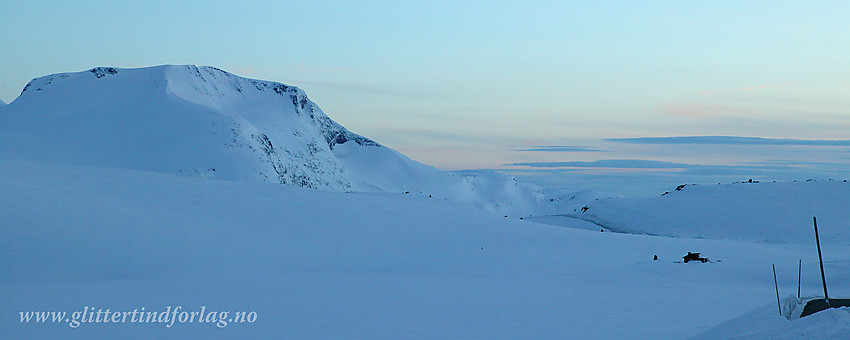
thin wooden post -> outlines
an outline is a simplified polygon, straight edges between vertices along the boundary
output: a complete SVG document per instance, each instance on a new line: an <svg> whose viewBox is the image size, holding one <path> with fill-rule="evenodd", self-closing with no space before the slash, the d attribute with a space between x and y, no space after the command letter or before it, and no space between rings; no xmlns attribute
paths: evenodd
<svg viewBox="0 0 850 340"><path fill-rule="evenodd" d="M798 269L798 288L797 295L798 301L801 297L801 264L802 260L800 259L799 258Z"/></svg>
<svg viewBox="0 0 850 340"><path fill-rule="evenodd" d="M773 270L774 279L775 283L776 295L779 311L780 317L782 314L781 305L778 290L778 284L775 269L775 264L772 264Z"/></svg>
<svg viewBox="0 0 850 340"><path fill-rule="evenodd" d="M823 265L821 250L817 226L816 217L813 217L814 226L816 237L816 241L818 252L820 268L821 273L826 305L827 305L827 308L830 308L829 300Z"/></svg>

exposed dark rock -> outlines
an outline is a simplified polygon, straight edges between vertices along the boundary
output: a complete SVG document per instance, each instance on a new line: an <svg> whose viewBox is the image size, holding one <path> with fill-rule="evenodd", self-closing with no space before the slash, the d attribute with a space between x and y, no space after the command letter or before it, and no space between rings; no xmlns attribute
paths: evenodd
<svg viewBox="0 0 850 340"><path fill-rule="evenodd" d="M110 67L98 67L90 70L97 78L101 78L106 76L109 75L114 75L118 73L118 70L114 68Z"/></svg>

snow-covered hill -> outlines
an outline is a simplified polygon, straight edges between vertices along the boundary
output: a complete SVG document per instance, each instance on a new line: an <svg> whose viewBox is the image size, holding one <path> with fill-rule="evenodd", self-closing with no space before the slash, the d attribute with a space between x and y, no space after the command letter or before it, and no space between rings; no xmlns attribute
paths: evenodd
<svg viewBox="0 0 850 340"><path fill-rule="evenodd" d="M299 89L281 84L237 77L212 67L176 66L159 66L139 69L97 68L83 72L51 75L31 80L18 98L0 111L0 155L7 158L56 163L135 169L232 180L262 180L330 190L347 190L352 185L330 148L339 141L350 140L366 144L374 142L352 134L329 119Z"/></svg>
<svg viewBox="0 0 850 340"><path fill-rule="evenodd" d="M336 191L366 191L406 193L468 204L497 213L515 217L560 212L562 206L582 203L544 195L538 187L518 182L512 177L492 172L446 172L417 162L374 141L351 132L329 118L301 89L275 82L243 78L212 67L178 66L157 66L135 69L100 67L82 72L50 75L32 80L16 100L0 109L0 157L28 161L135 169L205 178L277 182L305 187Z"/></svg>
<svg viewBox="0 0 850 340"><path fill-rule="evenodd" d="M850 183L843 181L822 180L817 181L787 182L738 183L715 185L683 185L659 197L643 199L624 198L594 201L571 216L596 223L611 230L629 233L641 233L664 236L743 240L761 242L814 244L813 217L817 217L821 243L838 244L850 244Z"/></svg>

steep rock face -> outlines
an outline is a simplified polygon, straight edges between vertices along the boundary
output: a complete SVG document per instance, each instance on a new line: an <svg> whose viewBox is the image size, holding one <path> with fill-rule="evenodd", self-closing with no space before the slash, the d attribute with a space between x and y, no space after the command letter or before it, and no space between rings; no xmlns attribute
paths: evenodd
<svg viewBox="0 0 850 340"><path fill-rule="evenodd" d="M0 152L5 157L34 161L128 168L233 180L262 180L328 190L351 190L351 180L331 150L335 145L350 141L372 147L381 147L378 143L350 132L332 120L298 88L274 82L239 77L213 67L179 66L160 66L140 69L96 68L83 72L52 75L30 81L13 105L5 107L0 118Z"/></svg>

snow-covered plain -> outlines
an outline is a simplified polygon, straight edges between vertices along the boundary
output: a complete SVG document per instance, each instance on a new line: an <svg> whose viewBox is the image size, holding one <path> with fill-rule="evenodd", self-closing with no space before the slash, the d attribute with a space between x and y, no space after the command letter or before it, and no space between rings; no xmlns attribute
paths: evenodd
<svg viewBox="0 0 850 340"><path fill-rule="evenodd" d="M0 164L0 223L3 227L0 262L0 327L7 338L86 337L156 338L167 337L415 338L605 338L649 339L690 337L748 311L772 305L774 296L770 264L777 263L783 295L794 290L797 258L804 261L803 294L819 292L814 246L658 237L578 230L510 219L445 201L407 195L327 192L269 183L209 180L133 170L64 166L2 160ZM168 306L256 311L259 317L253 324L233 324L221 329L209 324L183 324L168 328L160 324L84 324L74 330L64 324L19 324L18 312L33 310L80 310L85 306L129 310L141 307L163 309ZM850 269L845 262L828 261L826 267L834 293L850 290ZM686 251L699 251L718 263L676 263ZM840 258L850 247L832 246L823 249L826 259Z"/></svg>
<svg viewBox="0 0 850 340"><path fill-rule="evenodd" d="M535 187L489 171L446 172L414 161L367 138L352 133L326 116L300 89L278 83L242 78L211 67L163 66L142 69L97 68L83 72L52 75L33 80L16 100L0 108L0 336L4 338L607 338L635 339L813 337L812 329L827 327L829 337L848 337L846 310L832 310L816 317L788 320L770 312L775 302L771 264L776 264L782 295L795 291L798 258L803 260L803 295L816 295L821 290L810 217L818 215L831 294L850 296L850 267L845 256L850 251L848 183L836 181L690 186L655 199L636 200L605 192L581 191L572 193ZM160 311L178 305L187 310L255 311L258 321L219 328L210 324L84 324L80 325L20 323L19 311L78 311L87 306L122 311L142 308ZM701 253L713 263L678 263L688 251Z"/></svg>
<svg viewBox="0 0 850 340"><path fill-rule="evenodd" d="M822 243L850 245L850 183L843 180L813 180L797 182L784 182L740 183L709 185L682 185L664 195L653 198L624 198L592 201L583 209L568 215L590 221L615 231L665 236L742 240L772 243L794 243L811 244L813 236L813 217L817 217Z"/></svg>

